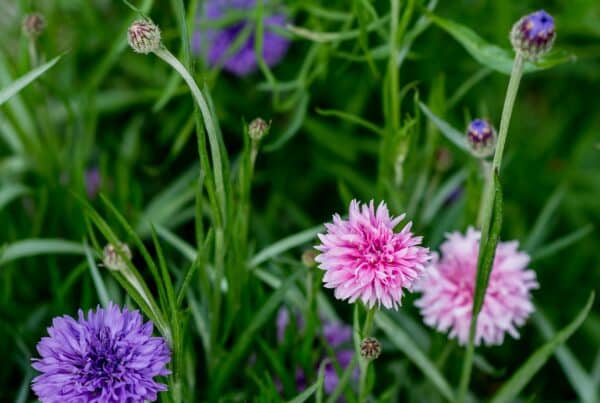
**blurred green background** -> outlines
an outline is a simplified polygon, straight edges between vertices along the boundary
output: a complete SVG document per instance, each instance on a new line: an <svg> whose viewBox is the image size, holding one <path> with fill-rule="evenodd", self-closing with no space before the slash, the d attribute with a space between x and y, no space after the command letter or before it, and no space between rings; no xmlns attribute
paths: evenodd
<svg viewBox="0 0 600 403"><path fill-rule="evenodd" d="M258 158L252 196L251 249L259 249L285 236L330 220L331 213L345 211L349 197L386 199L396 214L406 210L429 246L436 249L446 231L474 224L479 192L478 165L445 139L416 107L415 96L462 132L471 117L483 116L498 124L509 76L484 68L446 31L432 24L415 40L399 73L403 125L412 120L411 143L401 176L380 138L368 129L322 111L340 110L384 127L383 94L387 56L377 58L377 48L386 44L376 33L337 43L314 43L296 37L284 61L272 70L279 82L294 82L304 64L310 72L296 85L274 97L260 71L243 79L208 69L197 59L196 79L209 87L233 164L242 147L245 123L260 115L274 124ZM96 195L85 195L85 173L97 168L101 178L100 188L145 239L150 235L147 220L164 225L192 243L197 154L191 96L169 68L154 56L136 55L125 46L125 30L135 16L121 1L97 0L1 1L0 6L0 89L31 68L31 42L20 32L24 14L34 10L46 16L47 28L35 42L37 57L44 61L65 53L57 65L0 109L0 243L6 247L24 239L55 238L81 242L86 234L83 213L72 193L87 196L102 214L104 210ZM555 17L557 29L556 47L576 56L571 61L524 76L513 115L502 179L505 203L503 239L517 239L532 253L541 288L533 293L536 303L557 329L570 321L600 281L599 245L600 237L600 2L592 0L528 1L458 0L439 4L434 14L469 27L490 43L509 49L508 30L520 16L543 7ZM97 296L83 257L54 254L19 259L3 256L0 248L0 357L0 401L21 399L33 374L28 362L51 317L97 305ZM532 321L523 328L521 340L507 340L502 347L481 350L499 373L475 372L473 388L483 396L490 394L544 339ZM323 32L342 31L344 22L317 17L310 7L370 17L355 1L286 1L296 25ZM567 344L582 366L600 378L600 314L597 302L586 322ZM578 398L559 363L553 358L525 390L534 401L574 401ZM142 1L137 6L151 6L150 16L162 27L164 42L176 55L181 45L170 1ZM461 356L456 348L446 366L449 379L457 383ZM578 240L555 255L544 248L572 233ZM432 351L441 350L446 337L430 331ZM374 1L374 8L382 15L390 11L388 2ZM409 296L402 311L418 321ZM411 27L426 6L417 0ZM252 395L252 385L238 378L237 385ZM350 322L350 309L340 304L340 315ZM442 148L451 161L445 167L438 157ZM442 189L452 177L455 185Z"/></svg>

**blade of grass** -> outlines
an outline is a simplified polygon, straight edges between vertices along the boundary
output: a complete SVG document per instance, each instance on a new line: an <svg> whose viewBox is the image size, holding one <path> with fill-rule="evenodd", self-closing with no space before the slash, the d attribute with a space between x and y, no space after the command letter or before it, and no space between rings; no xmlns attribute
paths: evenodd
<svg viewBox="0 0 600 403"><path fill-rule="evenodd" d="M594 292L592 292L583 308L570 324L557 333L552 339L533 353L529 358L511 377L500 389L491 401L491 403L501 403L514 401L522 390L536 373L546 362L560 345L564 343L580 326L587 316L592 306L594 299Z"/></svg>
<svg viewBox="0 0 600 403"><path fill-rule="evenodd" d="M423 373L426 377L436 388L443 397L449 401L453 401L454 395L452 388L440 372L437 367L420 349L403 330L392 321L386 313L378 312L375 316L375 323L379 328L383 330L392 343L410 359Z"/></svg>

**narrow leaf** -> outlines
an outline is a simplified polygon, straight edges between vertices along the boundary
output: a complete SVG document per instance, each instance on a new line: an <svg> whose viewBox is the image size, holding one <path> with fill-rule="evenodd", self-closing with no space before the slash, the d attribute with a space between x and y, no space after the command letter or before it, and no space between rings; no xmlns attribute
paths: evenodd
<svg viewBox="0 0 600 403"><path fill-rule="evenodd" d="M512 376L502 387L494 397L491 403L501 403L514 401L522 390L537 372L546 362L560 345L566 341L579 327L583 322L587 316L592 306L594 299L594 292L592 292L589 297L584 307L571 323L560 331L548 342L533 353L530 357Z"/></svg>
<svg viewBox="0 0 600 403"><path fill-rule="evenodd" d="M45 64L38 67L32 70L14 81L6 87L0 91L0 106L12 97L55 65L60 59L63 55L59 55Z"/></svg>

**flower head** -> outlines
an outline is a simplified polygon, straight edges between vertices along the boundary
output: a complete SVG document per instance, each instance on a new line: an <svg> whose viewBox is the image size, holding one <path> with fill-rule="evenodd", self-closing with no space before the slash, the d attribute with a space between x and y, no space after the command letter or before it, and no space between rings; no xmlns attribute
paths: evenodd
<svg viewBox="0 0 600 403"><path fill-rule="evenodd" d="M230 12L243 12L241 19L223 27L195 32L193 40L193 48L195 52L201 54L210 66L223 65L224 69L238 76L244 76L256 71L258 65L255 50L255 22L250 19L249 15L256 6L256 0L206 0L204 7L204 21L211 23L222 19ZM267 66L272 66L278 63L286 53L289 46L289 40L274 32L273 27L283 27L286 23L287 18L283 12L275 10L270 1L263 1L266 13L263 19L264 28L262 56Z"/></svg>
<svg viewBox="0 0 600 403"><path fill-rule="evenodd" d="M467 131L467 137L470 147L474 154L480 158L486 158L494 152L496 141L496 132L493 126L487 121L483 119L474 119L469 125Z"/></svg>
<svg viewBox="0 0 600 403"><path fill-rule="evenodd" d="M165 366L170 360L170 351L165 340L161 337L152 337L153 326L151 321L144 323L139 311L122 310L111 302L107 309L97 308L95 312L90 310L86 318L83 311L79 310L78 319L67 316L54 318L52 325L48 330L49 337L43 337L36 347L41 357L33 360L32 366L42 373L33 380L33 390L42 402L89 402L93 401L110 403L156 401L158 392L168 389L166 385L158 383L152 378L156 376L167 376L170 372Z"/></svg>
<svg viewBox="0 0 600 403"><path fill-rule="evenodd" d="M324 224L328 233L318 235L322 244L315 247L322 253L315 259L326 272L323 279L326 288L335 288L335 297L352 303L359 299L371 308L376 304L389 308L396 308L400 305L403 294L403 288L410 289L414 283L421 275L424 269L424 265L430 258L428 249L420 247L421 237L415 237L410 231L412 223L408 222L398 234L392 231L405 216L390 217L386 204L381 202L375 211L374 203L360 205L355 199L350 204L348 220L344 220L337 213L333 217L333 223Z"/></svg>
<svg viewBox="0 0 600 403"><path fill-rule="evenodd" d="M151 20L142 19L134 22L128 29L128 43L135 52L145 54L158 50L161 43L161 36L160 29Z"/></svg>
<svg viewBox="0 0 600 403"><path fill-rule="evenodd" d="M441 246L441 258L435 257L422 280L416 285L416 289L422 293L422 297L414 303L420 308L426 324L442 332L450 330L449 337L458 339L459 344L463 345L467 343L468 339L472 308L480 237L481 233L470 227L465 235L457 232L447 235L447 239ZM506 332L518 339L517 326L523 325L528 317L535 310L531 301L530 291L538 287L535 271L526 269L530 259L526 253L520 252L516 241L498 243L488 286L481 311L478 317L475 342L478 346L482 341L487 345L497 345L502 343Z"/></svg>
<svg viewBox="0 0 600 403"><path fill-rule="evenodd" d="M538 58L550 50L556 37L554 19L545 10L540 10L523 17L515 23L511 31L510 39L515 51L521 54L527 59L535 61Z"/></svg>

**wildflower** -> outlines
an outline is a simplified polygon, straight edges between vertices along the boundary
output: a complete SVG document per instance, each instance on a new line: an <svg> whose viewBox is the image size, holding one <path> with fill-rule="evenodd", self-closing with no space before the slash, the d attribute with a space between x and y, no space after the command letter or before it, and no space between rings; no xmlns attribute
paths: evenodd
<svg viewBox="0 0 600 403"><path fill-rule="evenodd" d="M100 171L97 167L89 169L85 171L84 177L85 181L85 187L87 196L91 199L95 198L98 194L100 190L101 184L102 183Z"/></svg>
<svg viewBox="0 0 600 403"><path fill-rule="evenodd" d="M381 352L381 346L378 340L372 337L368 337L361 342L360 346L360 350L361 356L367 359L372 360L377 359Z"/></svg>
<svg viewBox="0 0 600 403"><path fill-rule="evenodd" d="M258 65L255 50L255 23L250 18L246 17L229 25L222 27L195 33L192 45L195 52L202 55L211 66L222 65L225 70L239 76L244 76L256 71ZM285 14L274 9L270 2L264 0L265 14L263 21L263 43L262 56L267 66L272 66L278 63L286 53L289 46L289 40L273 31L273 27L282 27L287 23ZM220 20L229 13L237 11L249 15L256 6L256 0L206 0L204 7L204 20L211 22ZM240 44L240 38L246 34L247 38Z"/></svg>
<svg viewBox="0 0 600 403"><path fill-rule="evenodd" d="M156 51L160 48L161 40L161 36L160 29L152 21L143 19L134 22L128 29L128 43L135 52L145 54Z"/></svg>
<svg viewBox="0 0 600 403"><path fill-rule="evenodd" d="M323 279L326 288L335 288L335 297L353 303L360 298L370 309L376 304L395 309L400 305L403 294L403 288L410 289L423 272L425 264L430 258L428 249L420 246L422 238L414 236L410 231L412 223L410 222L397 234L393 230L405 215L394 218L390 216L386 205L382 201L375 212L374 203L360 205L355 199L350 204L348 220L343 220L337 213L333 217L333 223L324 224L328 233L318 235L322 244L315 248L322 252L315 259L326 272Z"/></svg>
<svg viewBox="0 0 600 403"><path fill-rule="evenodd" d="M496 132L494 128L490 123L483 119L475 119L468 125L467 134L468 142L473 153L480 158L484 158L490 156L494 151L496 140Z"/></svg>
<svg viewBox="0 0 600 403"><path fill-rule="evenodd" d="M511 31L510 38L514 49L526 59L534 61L550 50L554 42L556 36L555 31L555 26L553 17L543 10L540 10L523 17L515 23Z"/></svg>
<svg viewBox="0 0 600 403"><path fill-rule="evenodd" d="M89 402L93 401L110 403L156 401L158 392L167 390L167 386L156 382L153 378L157 376L167 376L170 372L165 366L170 360L170 351L165 340L161 337L152 337L153 326L151 321L144 323L139 311L130 311L110 303L107 309L97 308L95 312L90 310L86 318L82 310L78 310L78 320L68 316L54 318L52 325L48 330L49 337L43 337L36 347L41 357L33 360L33 367L42 373L33 380L32 389L42 402Z"/></svg>
<svg viewBox="0 0 600 403"><path fill-rule="evenodd" d="M107 244L103 251L103 262L104 266L111 270L121 271L127 268L127 264L119 254L118 255L117 248L112 244ZM117 246L125 257L130 261L132 257L131 251L127 244L119 243Z"/></svg>
<svg viewBox="0 0 600 403"><path fill-rule="evenodd" d="M43 15L39 13L31 13L33 14L28 14L24 17L22 25L22 30L24 34L32 38L40 36L46 27L46 21Z"/></svg>
<svg viewBox="0 0 600 403"><path fill-rule="evenodd" d="M464 345L468 341L479 247L481 233L470 227L465 235L455 232L447 235L447 239L441 246L442 257L435 256L427 271L427 275L417 284L416 288L423 296L414 303L420 308L426 324L442 332L450 330L449 337L458 339L459 344ZM512 241L498 244L491 274L482 309L478 317L475 341L477 346L483 340L486 345L498 345L502 343L506 332L515 338L519 336L516 327L523 325L527 318L534 310L529 291L538 287L535 272L526 268L530 259L526 253L518 251L518 242Z"/></svg>
<svg viewBox="0 0 600 403"><path fill-rule="evenodd" d="M256 118L248 125L248 133L251 139L256 142L260 141L263 137L267 135L270 129L270 123L268 123L261 118Z"/></svg>

